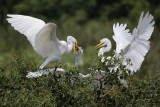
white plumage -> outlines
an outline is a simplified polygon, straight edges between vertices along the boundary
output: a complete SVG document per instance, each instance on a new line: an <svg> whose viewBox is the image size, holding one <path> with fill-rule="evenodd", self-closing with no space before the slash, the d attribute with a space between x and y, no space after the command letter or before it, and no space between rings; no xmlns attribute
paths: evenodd
<svg viewBox="0 0 160 107"><path fill-rule="evenodd" d="M28 16L20 15L13 15L9 14L6 16L11 17L7 19L9 23L10 23L13 28L14 26L14 29L20 32L20 33L25 35L32 45L34 49L35 47L35 38L38 33L46 24L45 22L39 19Z"/></svg>
<svg viewBox="0 0 160 107"><path fill-rule="evenodd" d="M144 18L143 15L144 14L142 11L137 28L134 29L132 35L129 34L125 36L126 35L124 35L120 37L126 40L122 41L124 40L121 41L123 45L121 48L118 48L119 45L117 44L120 44L120 41L116 41L115 39L117 45L116 51L117 53L122 49L124 53L124 56L127 58L131 59L131 61L133 65L130 69L135 72L140 69L140 68L145 56L149 50L150 48L150 42L148 41L151 36L152 32L153 32L154 28L153 26L155 22L153 21L153 17L148 11ZM115 34L115 35L114 39L118 38L118 34L117 36L116 33L119 31L114 30ZM126 31L127 33L129 30L122 29L124 30L120 32ZM115 27L115 29L118 29L118 27ZM123 25L122 26L123 28Z"/></svg>
<svg viewBox="0 0 160 107"><path fill-rule="evenodd" d="M116 52L117 54L121 53L122 50L124 57L131 60L132 66L130 66L130 70L134 72L135 72L140 69L140 68L145 56L149 50L150 48L150 42L149 40L151 36L154 29L154 26L152 26L156 23L153 20L153 16L147 12L147 13L143 18L143 14L144 14L142 11L137 28L134 29L132 33L133 34L129 33L129 30L125 28L128 25L124 24L125 25L121 24L119 26L119 23L113 25L113 33L114 31L113 39L115 40L116 44ZM109 44L109 48L111 48L110 46L111 46L109 42L108 41L104 41L104 39L103 38L100 42L104 44L102 45L97 45L96 48L107 45L106 49L107 47L108 49L108 44ZM103 47L99 50L99 54L103 54L104 52L108 52L109 50L106 51L105 49L101 50L102 48L106 48L104 47ZM125 65L125 62L124 63Z"/></svg>
<svg viewBox="0 0 160 107"><path fill-rule="evenodd" d="M127 24L126 26L126 24L122 25L124 24L119 25L119 23L115 24L113 26L113 33L114 31L113 39L115 40L116 44L116 53L120 53L121 52L121 48L122 49L127 46L127 45L131 43L132 37L131 32L130 34L128 29L126 29Z"/></svg>
<svg viewBox="0 0 160 107"><path fill-rule="evenodd" d="M42 70L44 66L52 62L56 63L56 65L58 65L63 55L67 54L71 51L74 46L77 46L79 50L76 39L71 36L68 36L67 38L67 42L63 41L59 41L56 35L56 29L57 25L53 23L47 23L47 24L43 21L39 19L28 16L20 15L13 15L9 14L6 16L11 17L7 19L8 21L14 29L20 32L20 33L25 35L30 42L33 47L33 48L37 53L43 57L47 57L45 61L40 67ZM74 45L75 44L77 45Z"/></svg>

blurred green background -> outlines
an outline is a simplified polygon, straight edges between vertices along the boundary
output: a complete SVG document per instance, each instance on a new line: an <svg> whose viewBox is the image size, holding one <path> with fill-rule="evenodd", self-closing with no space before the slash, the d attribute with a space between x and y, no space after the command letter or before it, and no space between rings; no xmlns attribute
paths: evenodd
<svg viewBox="0 0 160 107"><path fill-rule="evenodd" d="M159 31L160 23L160 0L86 0L26 0L0 0L0 67L6 68L11 58L12 54L16 54L20 56L24 56L25 54L34 61L41 65L44 59L40 57L37 53L35 53L31 45L27 40L25 36L16 31L7 23L6 18L7 18L6 14L16 14L27 15L42 19L46 22L52 22L58 24L57 31L57 37L61 40L66 40L67 36L70 35L74 36L78 40L78 45L83 48L84 52L81 64L79 68L81 72L85 73L89 72L88 67L92 58L96 58L98 51L93 49L94 46L98 44L100 39L107 37L112 41L113 46L111 52L105 54L108 55L112 55L112 53L115 48L115 42L112 38L113 32L113 24L118 22L121 23L125 23L129 26L126 27L132 31L137 25L141 12L143 11L146 13L148 10L154 17L155 23L155 28L153 34L151 38L151 48L144 61L140 70L136 73L137 77L141 78L145 75L149 73L153 74L160 71L160 29ZM74 65L74 57L73 52L68 55L64 57L61 63L64 64L70 64ZM54 67L54 64L49 65L50 68Z"/></svg>

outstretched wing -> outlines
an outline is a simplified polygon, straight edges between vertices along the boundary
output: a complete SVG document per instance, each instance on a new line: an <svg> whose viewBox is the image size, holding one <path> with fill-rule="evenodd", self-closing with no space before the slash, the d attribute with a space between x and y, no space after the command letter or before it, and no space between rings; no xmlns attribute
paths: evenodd
<svg viewBox="0 0 160 107"><path fill-rule="evenodd" d="M11 17L7 19L8 21L14 29L25 35L32 45L35 51L41 55L42 57L46 57L50 55L54 50L57 46L59 41L56 36L56 24L52 23L45 24L45 22L39 19L28 16L20 15L13 15L9 14L6 16Z"/></svg>
<svg viewBox="0 0 160 107"><path fill-rule="evenodd" d="M114 31L113 39L115 40L116 44L116 53L120 53L122 49L123 51L125 47L131 42L132 38L131 33L130 34L128 29L126 29L127 24L126 26L126 24L122 25L124 24L119 25L119 23L115 24L113 26L113 33Z"/></svg>
<svg viewBox="0 0 160 107"><path fill-rule="evenodd" d="M57 25L53 23L47 23L38 33L36 36L35 41L35 51L41 55L42 57L46 57L50 55L54 52L54 54L59 54L59 56L61 52L60 49L60 45L62 45L59 41L57 37L56 36L56 29Z"/></svg>
<svg viewBox="0 0 160 107"><path fill-rule="evenodd" d="M144 18L143 15L143 11L141 14L137 28L136 27L133 31L132 38L132 40L129 45L125 48L124 52L124 56L127 58L130 58L132 63L131 70L132 71L137 72L135 71L139 70L143 61L145 56L149 50L150 48L150 44L149 40L151 36L154 29L153 25L154 25L155 22L153 20L153 16L148 12L145 16Z"/></svg>
<svg viewBox="0 0 160 107"><path fill-rule="evenodd" d="M20 33L25 35L32 45L34 48L35 44L35 41L34 43L35 37L42 28L46 25L45 22L39 19L28 16L20 15L8 14L7 16L11 18L7 18L8 22L10 23L13 28L14 26L14 29L20 32Z"/></svg>

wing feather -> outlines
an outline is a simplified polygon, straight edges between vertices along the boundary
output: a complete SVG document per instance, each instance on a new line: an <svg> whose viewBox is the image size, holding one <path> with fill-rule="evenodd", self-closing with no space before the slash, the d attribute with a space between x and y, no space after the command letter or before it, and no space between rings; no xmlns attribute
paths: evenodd
<svg viewBox="0 0 160 107"><path fill-rule="evenodd" d="M139 70L143 61L145 56L148 52L150 48L150 42L149 40L153 32L154 28L153 26L155 22L153 20L153 16L147 12L147 13L143 18L143 13L144 15L143 11L141 14L137 28L134 29L132 35L132 41L131 41L127 50L124 50L124 55L126 58L130 58L133 65L131 67L132 71L137 72L135 71Z"/></svg>
<svg viewBox="0 0 160 107"><path fill-rule="evenodd" d="M126 24L122 25L124 24L119 25L119 23L113 25L113 29L114 33L113 38L115 40L116 44L116 53L120 53L121 51L122 50L129 44L132 39L131 33L129 33L129 29L126 29L127 24L126 26Z"/></svg>
<svg viewBox="0 0 160 107"><path fill-rule="evenodd" d="M61 44L56 36L56 29L57 25L53 23L52 23L45 24L45 22L39 19L28 16L20 15L17 15L10 14L6 15L10 18L7 19L8 21L14 29L25 35L30 42L33 47L35 51L43 57L46 57L53 53L56 50L54 49L58 50L57 47L58 47L63 44ZM60 53L59 51L58 55Z"/></svg>
<svg viewBox="0 0 160 107"><path fill-rule="evenodd" d="M121 25L118 23L113 25L113 29L114 33L113 38L115 40L116 44L116 53L120 53L122 49L125 57L131 59L132 64L133 65L129 68L132 69L130 70L135 72L140 69L142 63L146 54L147 54L150 48L150 42L149 40L153 32L154 28L153 25L154 27L155 22L153 20L153 16L147 12L147 13L143 18L143 14L144 14L142 11L137 28L134 29L132 35L130 34L128 29L126 29L126 24L123 25L122 23Z"/></svg>
<svg viewBox="0 0 160 107"><path fill-rule="evenodd" d="M41 55L42 57L46 57L50 55L56 50L58 53L56 54L60 54L61 53L59 49L59 46L61 45L59 41L56 36L56 26L57 28L56 24L52 23L47 23L37 35L35 39L35 51ZM59 53L58 51L59 50Z"/></svg>
<svg viewBox="0 0 160 107"><path fill-rule="evenodd" d="M34 43L35 37L42 28L46 25L45 22L39 19L28 16L22 15L18 15L8 14L7 16L10 18L7 18L8 22L10 23L13 28L14 26L14 29L25 35L32 45L34 49L35 46L35 41Z"/></svg>

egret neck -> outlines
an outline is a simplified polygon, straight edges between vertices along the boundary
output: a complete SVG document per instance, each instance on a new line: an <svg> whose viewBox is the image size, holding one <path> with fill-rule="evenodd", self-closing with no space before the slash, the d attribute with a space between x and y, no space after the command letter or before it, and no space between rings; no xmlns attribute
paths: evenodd
<svg viewBox="0 0 160 107"><path fill-rule="evenodd" d="M75 45L71 42L72 43L68 43L67 48L66 54L70 53L72 50L74 46Z"/></svg>

